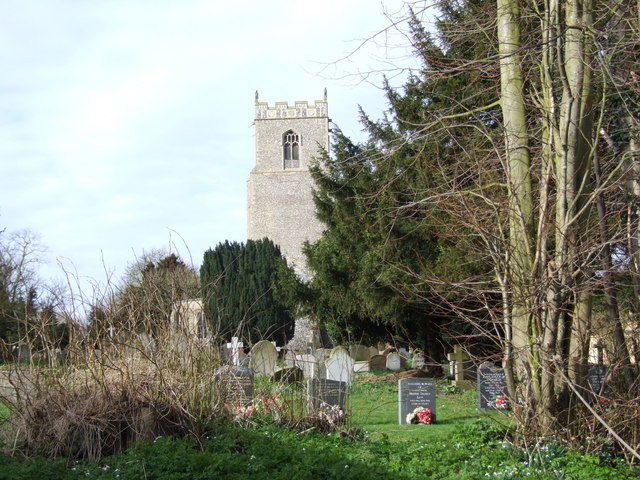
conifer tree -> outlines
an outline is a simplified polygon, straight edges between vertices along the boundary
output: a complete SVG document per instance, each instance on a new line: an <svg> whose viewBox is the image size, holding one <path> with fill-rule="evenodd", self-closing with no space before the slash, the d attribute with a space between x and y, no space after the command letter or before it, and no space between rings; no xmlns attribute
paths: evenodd
<svg viewBox="0 0 640 480"><path fill-rule="evenodd" d="M455 309L478 310L478 298L453 298L447 283L486 277L488 268L476 254L480 247L464 226L450 227L463 207L443 197L440 202L424 201L425 191L435 198L456 181L458 190L468 188L479 167L472 162L461 162L463 150L471 144L480 153L488 148L492 139L461 126L458 118L439 117L439 128L426 134L425 123L437 112L445 113L462 104L471 113L496 91L482 70L451 75L443 74L450 66L465 59L483 57L483 47L470 38L457 38L447 33L460 16L471 16L476 6L464 11L449 8L439 25L441 42L439 47L414 16L411 25L416 53L430 74L414 73L400 91L385 85L390 109L381 121L373 121L363 113L362 122L369 136L365 144L355 145L338 130L333 131L333 157L326 156L311 170L317 189L315 196L317 217L327 226L322 238L305 249L314 275L312 286L318 296L316 313L344 334L348 332L358 340L363 336L387 336L392 333L408 337L436 363L443 358L443 325L447 334L471 334L473 329L456 320ZM497 106L478 112L488 130L496 130ZM439 284L423 282L423 278L440 278Z"/></svg>
<svg viewBox="0 0 640 480"><path fill-rule="evenodd" d="M234 335L243 337L251 343L264 339L274 340L281 344L286 343L293 335L293 319L277 293L284 280L290 280L294 274L282 256L279 248L270 239L248 240L246 244L226 241L205 252L200 274L206 318L222 338L229 338Z"/></svg>

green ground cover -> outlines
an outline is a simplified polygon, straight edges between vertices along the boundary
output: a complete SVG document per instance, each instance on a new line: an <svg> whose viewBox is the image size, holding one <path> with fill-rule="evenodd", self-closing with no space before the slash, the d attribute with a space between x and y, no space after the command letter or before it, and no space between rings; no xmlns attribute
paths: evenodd
<svg viewBox="0 0 640 480"><path fill-rule="evenodd" d="M378 439L385 435L391 440L396 441L415 439L426 441L442 438L446 438L463 426L474 424L479 419L490 421L500 424L509 424L511 419L503 413L497 411L487 412L477 411L477 393L474 389L466 392L456 392L448 380L439 382L436 397L437 422L433 425L398 425L398 389L397 380L390 376L388 380L379 379L375 382L366 381L374 376L369 374L360 375L359 381L355 383L351 397L352 423L354 427L361 428L373 439Z"/></svg>
<svg viewBox="0 0 640 480"><path fill-rule="evenodd" d="M432 425L399 426L397 416L397 387L394 382L367 383L360 376L351 395L350 435L343 431L327 435L314 431L301 432L282 428L268 423L241 428L228 421L213 425L209 434L200 444L190 437L179 439L165 437L138 443L123 453L105 458L99 464L63 459L33 458L27 461L14 457L0 456L0 480L48 479L154 479L158 480L201 479L387 479L406 480L419 478L460 480L559 479L617 480L640 478L640 469L631 469L617 459L604 459L568 450L552 440L525 450L515 448L508 443L495 420L506 422L502 413L486 414L476 411L476 392L453 393L446 383L440 385L437 395L438 424Z"/></svg>

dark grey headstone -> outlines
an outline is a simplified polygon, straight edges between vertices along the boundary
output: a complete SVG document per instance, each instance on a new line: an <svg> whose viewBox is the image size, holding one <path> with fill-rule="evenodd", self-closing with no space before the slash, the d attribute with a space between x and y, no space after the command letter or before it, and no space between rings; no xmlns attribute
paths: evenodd
<svg viewBox="0 0 640 480"><path fill-rule="evenodd" d="M302 382L304 377L303 370L297 366L288 366L280 369L276 371L271 375L270 380L276 382L289 383L293 384L294 383Z"/></svg>
<svg viewBox="0 0 640 480"><path fill-rule="evenodd" d="M225 365L219 368L214 372L214 376L218 395L221 401L228 406L239 407L243 407L251 403L253 399L254 383L254 374L252 370L248 368L240 366Z"/></svg>
<svg viewBox="0 0 640 480"><path fill-rule="evenodd" d="M406 420L406 416L418 407L429 408L435 417L436 413L436 381L432 379L416 378L403 378L398 381L399 415L399 425L407 424Z"/></svg>
<svg viewBox="0 0 640 480"><path fill-rule="evenodd" d="M347 386L346 382L324 379L310 378L307 383L308 405L311 411L316 411L323 403L330 406L337 406L344 411L346 406L346 390Z"/></svg>
<svg viewBox="0 0 640 480"><path fill-rule="evenodd" d="M593 365L589 367L588 376L588 382L591 389L595 394L600 394L602 390L607 372L607 367L604 365Z"/></svg>
<svg viewBox="0 0 640 480"><path fill-rule="evenodd" d="M386 356L382 355L375 355L370 358L369 363L369 367L370 371L385 371L386 369Z"/></svg>
<svg viewBox="0 0 640 480"><path fill-rule="evenodd" d="M478 367L477 373L478 408L481 410L494 410L498 409L503 410L508 408L506 384L506 378L504 369L491 363L484 363Z"/></svg>

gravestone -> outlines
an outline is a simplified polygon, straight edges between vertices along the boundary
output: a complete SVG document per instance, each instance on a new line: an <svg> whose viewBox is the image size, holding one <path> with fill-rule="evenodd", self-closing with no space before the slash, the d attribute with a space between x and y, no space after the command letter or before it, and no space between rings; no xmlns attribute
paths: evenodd
<svg viewBox="0 0 640 480"><path fill-rule="evenodd" d="M369 367L370 371L386 371L386 364L387 360L385 355L375 355L370 358L369 363Z"/></svg>
<svg viewBox="0 0 640 480"><path fill-rule="evenodd" d="M454 352L447 354L447 357L450 362L453 362L455 372L454 373L455 379L453 383L454 386L460 389L466 390L472 388L472 386L470 382L464 378L464 361L469 359L469 357L462 349L461 345L454 345Z"/></svg>
<svg viewBox="0 0 640 480"><path fill-rule="evenodd" d="M352 357L356 362L363 361L369 362L370 357L370 353L369 348L362 345L353 345L349 347L349 352Z"/></svg>
<svg viewBox="0 0 640 480"><path fill-rule="evenodd" d="M300 367L302 370L305 378L313 378L311 377L323 378L326 374L324 369L320 369L319 366L320 365L315 356L311 354L303 354L296 357L296 365Z"/></svg>
<svg viewBox="0 0 640 480"><path fill-rule="evenodd" d="M506 378L504 369L489 362L482 363L477 371L478 408L481 410L494 410L498 409L503 410L509 408L507 399Z"/></svg>
<svg viewBox="0 0 640 480"><path fill-rule="evenodd" d="M365 372L369 372L369 361L356 361L354 364L354 372L356 373Z"/></svg>
<svg viewBox="0 0 640 480"><path fill-rule="evenodd" d="M332 349L318 348L313 351L313 355L319 363L324 363L330 356Z"/></svg>
<svg viewBox="0 0 640 480"><path fill-rule="evenodd" d="M231 364L235 366L238 366L240 362L240 352L243 346L243 342L239 341L237 337L232 337L232 341L226 344L227 348L230 352L230 356Z"/></svg>
<svg viewBox="0 0 640 480"><path fill-rule="evenodd" d="M415 353L412 359L412 368L415 369L423 369L425 366L425 358L423 354L419 353Z"/></svg>
<svg viewBox="0 0 640 480"><path fill-rule="evenodd" d="M319 379L313 378L307 380L307 395L308 407L310 411L315 412L324 404L331 406L337 406L344 411L346 406L347 386L345 382L326 379Z"/></svg>
<svg viewBox="0 0 640 480"><path fill-rule="evenodd" d="M270 377L271 381L291 384L295 383L302 382L304 377L302 369L297 366L287 366L276 371Z"/></svg>
<svg viewBox="0 0 640 480"><path fill-rule="evenodd" d="M393 352L395 353L391 353L386 356L386 369L392 371L397 371L401 370L401 355L397 353Z"/></svg>
<svg viewBox="0 0 640 480"><path fill-rule="evenodd" d="M398 382L398 399L399 424L403 425L407 424L406 420L407 414L411 413L417 408L421 407L430 409L434 416L436 415L436 381L432 379L414 378L402 378Z"/></svg>
<svg viewBox="0 0 640 480"><path fill-rule="evenodd" d="M371 346L370 348L369 346L369 353L370 357L375 356L373 355L378 355L380 353L376 347Z"/></svg>
<svg viewBox="0 0 640 480"><path fill-rule="evenodd" d="M348 350L341 346L334 348L325 363L326 369L326 378L330 380L342 381L349 385L353 384L354 368L354 360L349 354Z"/></svg>
<svg viewBox="0 0 640 480"><path fill-rule="evenodd" d="M256 374L272 375L275 370L276 363L278 358L278 353L276 347L270 342L266 340L258 341L251 350L250 355L250 366Z"/></svg>
<svg viewBox="0 0 640 480"><path fill-rule="evenodd" d="M602 390L607 372L607 367L604 365L591 365L588 371L588 382L591 389L595 394L600 394Z"/></svg>
<svg viewBox="0 0 640 480"><path fill-rule="evenodd" d="M324 363L319 363L314 355L310 354L296 354L290 351L286 353L285 359L287 366L296 366L302 369L304 378L326 378L326 372L324 367Z"/></svg>
<svg viewBox="0 0 640 480"><path fill-rule="evenodd" d="M217 369L214 373L214 378L219 398L224 404L230 407L243 407L251 403L253 399L254 382L254 374L251 369L244 367L230 365L226 365Z"/></svg>

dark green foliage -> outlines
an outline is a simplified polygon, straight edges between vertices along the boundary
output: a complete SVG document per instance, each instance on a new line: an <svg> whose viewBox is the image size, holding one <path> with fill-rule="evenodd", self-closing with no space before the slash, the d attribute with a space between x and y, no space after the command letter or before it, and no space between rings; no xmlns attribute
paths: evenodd
<svg viewBox="0 0 640 480"><path fill-rule="evenodd" d="M308 261L315 274L311 284L316 294L315 312L341 340L368 341L394 333L409 338L435 361L442 360L442 330L446 328L450 335L470 335L471 331L452 320L462 311L478 311L487 298L471 297L460 285L492 284L492 274L480 253L484 247L471 227L475 211L484 216L486 211L477 196L492 194L505 197L499 186L495 192L478 192L474 182L481 174L486 178L496 166L480 162L495 143L498 132L498 107L480 108L496 100L495 65L485 58L490 52L472 36L450 33L484 8L488 1L445 2L436 42L415 17L410 25L416 54L423 63L423 70L411 76L400 91L385 85L390 109L381 121L373 121L363 113L362 122L370 138L365 144L355 145L336 128L333 132L333 157L326 156L311 170L317 189L315 196L317 216L327 226L322 238L306 248ZM485 131L468 128L467 120L481 123ZM456 69L475 61L476 69Z"/></svg>
<svg viewBox="0 0 640 480"><path fill-rule="evenodd" d="M245 338L254 343L262 339L275 340L282 344L292 337L293 329L293 320L287 308L290 288L299 288L293 271L287 266L279 248L267 239L257 241L248 240L246 244L227 241L205 252L200 276L205 308L205 315L215 331L225 339L235 335Z"/></svg>

